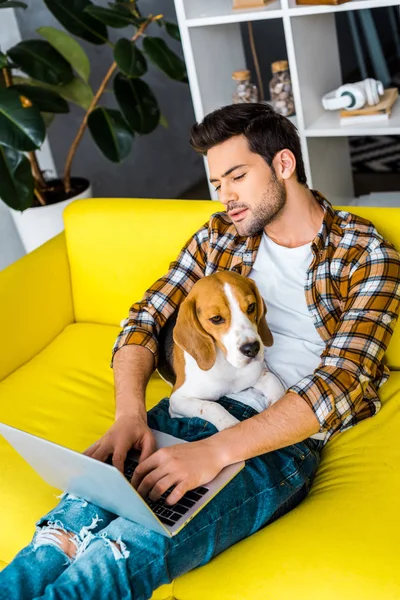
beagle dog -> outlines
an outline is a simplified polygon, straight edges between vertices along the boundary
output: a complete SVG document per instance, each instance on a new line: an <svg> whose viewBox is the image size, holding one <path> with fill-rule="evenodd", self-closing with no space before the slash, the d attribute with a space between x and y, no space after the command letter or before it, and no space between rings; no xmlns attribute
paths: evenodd
<svg viewBox="0 0 400 600"><path fill-rule="evenodd" d="M178 313L168 319L159 336L160 355L157 369L163 379L173 386L170 398L170 417L199 417L209 421L219 430L236 425L239 421L223 407L214 401L225 395L234 394L248 388L254 388L262 393L262 405L267 408L285 394L285 389L276 375L269 371L264 361L264 346L272 346L273 338L265 319L266 309L265 304L254 281L231 271L221 271L198 280L180 306Z"/></svg>

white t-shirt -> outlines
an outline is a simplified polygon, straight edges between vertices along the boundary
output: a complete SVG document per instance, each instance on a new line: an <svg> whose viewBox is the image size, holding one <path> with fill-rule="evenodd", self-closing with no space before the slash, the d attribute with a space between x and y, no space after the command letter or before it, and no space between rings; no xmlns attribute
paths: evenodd
<svg viewBox="0 0 400 600"><path fill-rule="evenodd" d="M311 242L296 248L289 248L276 244L264 232L252 270L249 275L256 283L267 307L266 319L274 339L273 345L266 349L265 356L268 368L280 378L285 386L289 388L314 371L320 362L320 356L326 344L315 328L307 306L304 289L306 281L306 273L312 261ZM257 402L253 401L250 393L248 398L243 398L243 402L253 405L257 409ZM315 434L316 439L322 439L326 434Z"/></svg>

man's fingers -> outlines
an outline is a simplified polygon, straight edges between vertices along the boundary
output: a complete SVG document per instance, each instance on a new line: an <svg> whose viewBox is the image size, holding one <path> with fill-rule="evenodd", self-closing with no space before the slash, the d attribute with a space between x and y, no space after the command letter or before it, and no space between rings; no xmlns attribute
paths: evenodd
<svg viewBox="0 0 400 600"><path fill-rule="evenodd" d="M127 450L125 450L121 448L117 449L115 449L113 454L112 461L113 466L116 467L122 474L124 471L124 465L127 453Z"/></svg>
<svg viewBox="0 0 400 600"><path fill-rule="evenodd" d="M97 441L86 449L87 450L83 451L83 454L87 456L92 457L94 452L96 451L99 446L100 442L98 441Z"/></svg>
<svg viewBox="0 0 400 600"><path fill-rule="evenodd" d="M144 438L143 442L140 456L139 460L139 464L145 460L150 456L156 451L156 445L154 437L149 435Z"/></svg>
<svg viewBox="0 0 400 600"><path fill-rule="evenodd" d="M177 503L184 495L188 490L187 488L187 484L184 482L180 482L167 497L165 500L166 504L171 505L173 505Z"/></svg>
<svg viewBox="0 0 400 600"><path fill-rule="evenodd" d="M92 455L92 458L104 462L112 452L112 448L110 446L100 445L99 445Z"/></svg>
<svg viewBox="0 0 400 600"><path fill-rule="evenodd" d="M145 499L148 495L158 483L160 479L163 479L167 474L161 467L153 470L147 475L143 479L136 491ZM157 487L158 490L158 484Z"/></svg>

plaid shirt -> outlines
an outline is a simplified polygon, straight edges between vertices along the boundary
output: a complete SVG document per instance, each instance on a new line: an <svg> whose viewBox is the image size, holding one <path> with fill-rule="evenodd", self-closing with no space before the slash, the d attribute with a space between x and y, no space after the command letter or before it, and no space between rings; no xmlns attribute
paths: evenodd
<svg viewBox="0 0 400 600"><path fill-rule="evenodd" d="M377 232L372 223L347 211L336 211L319 192L312 190L315 197L325 210L323 223L312 243L313 258L307 276L305 287L306 301L315 326L326 345L317 369L286 390L295 393L304 399L314 412L320 424L320 433L325 434L324 443L332 436L375 414L382 407L376 391L389 378L389 370L384 361L384 355L399 314L400 292L400 256L396 249ZM116 351L126 344L144 345L154 354L157 365L158 351L157 335L167 319L178 307L198 279L220 270L232 270L248 277L255 260L262 234L247 237L239 236L233 223L224 211L213 215L188 241L175 261L171 263L168 273L147 290L142 300L131 307L128 318L114 345L112 363Z"/></svg>

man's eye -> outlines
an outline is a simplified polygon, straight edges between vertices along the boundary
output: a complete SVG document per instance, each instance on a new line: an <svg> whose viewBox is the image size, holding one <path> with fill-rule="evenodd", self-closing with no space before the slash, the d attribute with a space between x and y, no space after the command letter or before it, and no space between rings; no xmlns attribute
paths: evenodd
<svg viewBox="0 0 400 600"><path fill-rule="evenodd" d="M209 319L212 323L216 324L220 324L224 322L225 320L219 315L217 315Z"/></svg>
<svg viewBox="0 0 400 600"><path fill-rule="evenodd" d="M254 313L256 306L256 305L257 304L253 303L249 305L247 309L247 313L250 314Z"/></svg>
<svg viewBox="0 0 400 600"><path fill-rule="evenodd" d="M242 179L245 175L245 173L241 175L234 178L235 181L238 180Z"/></svg>
<svg viewBox="0 0 400 600"><path fill-rule="evenodd" d="M219 186L215 188L215 191L218 192L220 188L220 186Z"/></svg>

